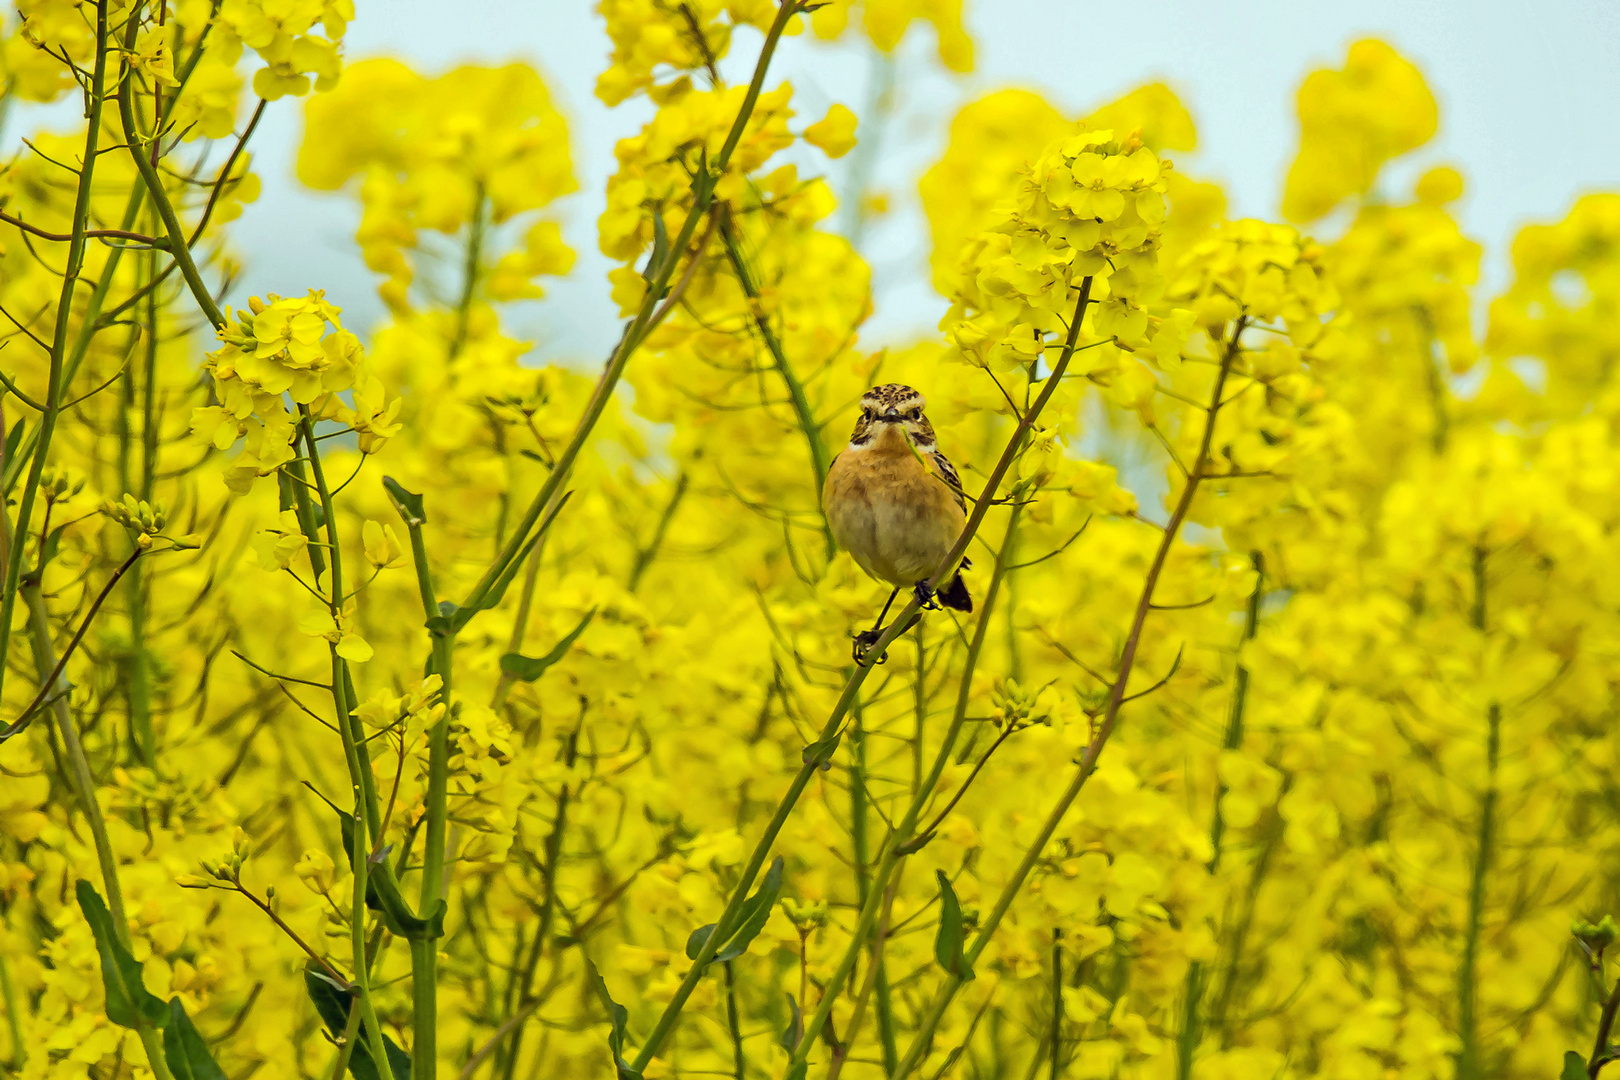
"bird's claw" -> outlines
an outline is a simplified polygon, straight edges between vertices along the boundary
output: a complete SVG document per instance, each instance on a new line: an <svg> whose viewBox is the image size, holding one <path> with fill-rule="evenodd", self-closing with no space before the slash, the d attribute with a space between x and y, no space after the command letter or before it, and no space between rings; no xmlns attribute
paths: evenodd
<svg viewBox="0 0 1620 1080"><path fill-rule="evenodd" d="M926 581L918 581L914 587L914 594L922 610L941 610L940 606L935 599L935 594Z"/></svg>
<svg viewBox="0 0 1620 1080"><path fill-rule="evenodd" d="M857 665L866 666L866 657L868 652L880 639L883 632L881 628L874 628L853 634L852 658ZM886 662L887 657L886 653L878 658L874 663L881 664Z"/></svg>

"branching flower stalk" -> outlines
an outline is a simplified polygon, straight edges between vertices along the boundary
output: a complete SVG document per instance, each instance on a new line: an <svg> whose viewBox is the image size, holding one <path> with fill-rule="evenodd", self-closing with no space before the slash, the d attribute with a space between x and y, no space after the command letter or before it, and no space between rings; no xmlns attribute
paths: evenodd
<svg viewBox="0 0 1620 1080"><path fill-rule="evenodd" d="M1238 317L1223 352L1205 415L1199 449L1146 574L1100 725L1081 755L1074 777L1049 814L964 955L970 966L981 956L1038 861L1047 844L1094 771L1099 757L1115 728L1159 578L1202 481L1209 478L1213 463L1211 448L1222 405L1225 385L1240 351L1245 319ZM934 1031L964 981L957 974L945 977L893 1079L903 1080L915 1070L931 1044Z"/></svg>
<svg viewBox="0 0 1620 1080"><path fill-rule="evenodd" d="M34 507L50 452L66 389L65 373L74 296L83 267L94 173L98 156L107 78L109 0L98 0L95 6L95 60L86 97L87 124L82 161L78 173L69 247L54 319L48 380L35 450L18 502L15 524L5 562L3 583L0 587L0 691L3 689L20 577ZM132 26L138 21L138 8L128 16ZM127 72L120 80L127 85Z"/></svg>
<svg viewBox="0 0 1620 1080"><path fill-rule="evenodd" d="M350 858L353 876L350 923L353 987L382 1080L393 1080L371 994L366 933L368 910L366 901L368 881L374 869L386 874L386 866L372 863L370 852L373 841L380 842L381 828L369 759L362 760L358 717L353 717L349 673L336 641L329 641L331 688L336 725L342 737L350 775L354 821ZM335 508L322 466L313 420L306 409L302 410L304 439L313 485L320 499L327 552L328 609L335 625L341 625L344 595L342 556ZM430 1046L429 1057L413 1056L413 1075L432 1076L436 1067L436 1024L430 1020L425 1029L418 1025L412 1055L425 1042ZM417 957L417 941L413 939L413 962ZM416 1073L425 1063L426 1073ZM417 982L413 963L413 987Z"/></svg>

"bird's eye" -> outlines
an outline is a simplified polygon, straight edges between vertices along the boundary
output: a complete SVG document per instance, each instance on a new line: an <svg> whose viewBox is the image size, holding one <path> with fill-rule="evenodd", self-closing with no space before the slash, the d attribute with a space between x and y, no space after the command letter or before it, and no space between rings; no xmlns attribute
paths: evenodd
<svg viewBox="0 0 1620 1080"><path fill-rule="evenodd" d="M921 408L912 408L907 414L909 418L915 420L921 417Z"/></svg>

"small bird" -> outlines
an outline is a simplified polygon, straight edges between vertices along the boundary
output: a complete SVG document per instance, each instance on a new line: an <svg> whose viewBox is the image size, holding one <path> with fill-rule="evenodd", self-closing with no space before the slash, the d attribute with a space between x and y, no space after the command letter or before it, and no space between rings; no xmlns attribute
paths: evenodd
<svg viewBox="0 0 1620 1080"><path fill-rule="evenodd" d="M924 607L936 607L926 582L957 541L965 524L965 503L958 472L937 447L934 430L924 414L925 396L910 387L893 383L876 386L866 392L850 443L832 460L823 489L823 507L834 538L868 575L895 587L872 629L856 635L854 649L857 663L881 635L880 625L901 588L912 587ZM966 559L947 585L936 593L940 605L969 613L973 603L959 571L971 565Z"/></svg>

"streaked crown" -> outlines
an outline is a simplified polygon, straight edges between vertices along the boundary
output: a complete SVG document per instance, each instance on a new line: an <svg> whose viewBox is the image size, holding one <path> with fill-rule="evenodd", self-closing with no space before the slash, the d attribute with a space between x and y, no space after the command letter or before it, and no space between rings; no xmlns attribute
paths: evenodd
<svg viewBox="0 0 1620 1080"><path fill-rule="evenodd" d="M861 401L861 413L857 420L851 442L852 448L866 445L875 433L886 425L897 425L903 427L913 443L921 448L932 448L935 442L934 432L923 411L926 406L926 397L916 390L903 384L892 383L875 386L866 392Z"/></svg>
<svg viewBox="0 0 1620 1080"><path fill-rule="evenodd" d="M926 406L926 399L921 393L903 384L891 383L871 387L863 397L861 403L863 411L875 417L893 414L887 418L898 419L913 411L920 413Z"/></svg>

